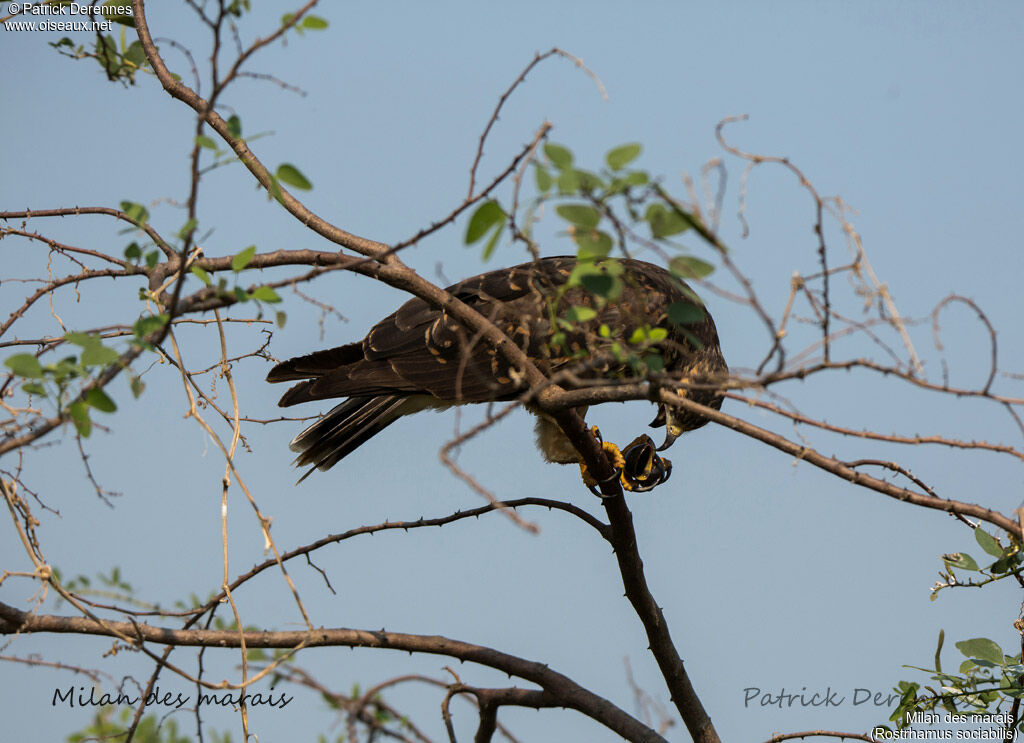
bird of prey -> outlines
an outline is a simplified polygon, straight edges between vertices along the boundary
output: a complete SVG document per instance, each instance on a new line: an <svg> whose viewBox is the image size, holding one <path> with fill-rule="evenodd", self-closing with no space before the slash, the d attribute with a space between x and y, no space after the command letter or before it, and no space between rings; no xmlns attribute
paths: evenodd
<svg viewBox="0 0 1024 743"><path fill-rule="evenodd" d="M554 377L563 388L634 376L638 360L656 348L664 374L677 381L679 394L716 409L722 404L719 386L727 374L714 321L694 292L680 279L661 267L630 258L583 264L590 276L605 277L614 288L601 297L571 278L578 265L576 257L561 256L542 259L478 275L448 287L447 291L502 329L548 379ZM513 366L492 346L443 310L415 297L375 325L362 340L283 361L269 371L267 382L300 381L285 393L278 404L283 407L316 400L347 398L294 438L289 447L298 453L296 465L326 470L398 419L425 409L443 409L453 405L516 400L529 388ZM609 442L602 442L613 458L624 488L647 491L668 478L671 464L657 455L649 437L643 435L621 452ZM537 417L537 445L548 462L580 463L580 456L553 419L532 408ZM682 433L705 425L707 418L661 404L651 427L666 427L665 449ZM596 483L581 463L585 482L596 492Z"/></svg>

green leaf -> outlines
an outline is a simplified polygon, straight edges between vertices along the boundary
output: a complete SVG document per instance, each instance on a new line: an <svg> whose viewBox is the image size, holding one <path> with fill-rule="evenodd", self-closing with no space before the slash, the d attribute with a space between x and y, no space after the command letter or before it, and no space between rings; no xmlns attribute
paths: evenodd
<svg viewBox="0 0 1024 743"><path fill-rule="evenodd" d="M70 332L65 335L65 339L69 342L79 346L83 349L81 360L82 364L86 366L104 365L110 363L119 357L119 352L103 345L101 338L97 335L93 335L80 332Z"/></svg>
<svg viewBox="0 0 1024 743"><path fill-rule="evenodd" d="M130 380L130 388L134 398L139 398L143 392L146 386L144 381L140 377L132 376Z"/></svg>
<svg viewBox="0 0 1024 743"><path fill-rule="evenodd" d="M190 269L191 273L197 277L205 286L211 286L211 279L208 273L204 269L197 265L193 265Z"/></svg>
<svg viewBox="0 0 1024 743"><path fill-rule="evenodd" d="M279 202L283 201L283 196L277 176L272 176L270 186L268 190L270 197Z"/></svg>
<svg viewBox="0 0 1024 743"><path fill-rule="evenodd" d="M482 254L482 259L485 261L489 260L495 249L502 233L502 226L500 225L494 229L491 236L485 245Z"/></svg>
<svg viewBox="0 0 1024 743"><path fill-rule="evenodd" d="M955 643L958 650L969 658L986 661L1001 666L1004 662L1004 655L999 645L987 638L976 638Z"/></svg>
<svg viewBox="0 0 1024 743"><path fill-rule="evenodd" d="M616 171L620 170L637 158L640 154L642 150L642 146L638 143L630 143L615 148L608 152L606 156L606 161L608 165L612 170Z"/></svg>
<svg viewBox="0 0 1024 743"><path fill-rule="evenodd" d="M81 355L81 363L85 366L99 366L106 365L115 361L119 358L120 354L115 350L105 346L98 342L91 346L85 347Z"/></svg>
<svg viewBox="0 0 1024 743"><path fill-rule="evenodd" d="M943 555L942 560L950 567L958 568L971 571L978 571L979 568L976 562L969 554L960 552Z"/></svg>
<svg viewBox="0 0 1024 743"><path fill-rule="evenodd" d="M586 322L596 317L597 313L593 308L585 306L572 306L565 314L566 319L573 323Z"/></svg>
<svg viewBox="0 0 1024 743"><path fill-rule="evenodd" d="M284 329L287 319L286 313L282 311L275 312L275 320L276 324L279 329Z"/></svg>
<svg viewBox="0 0 1024 743"><path fill-rule="evenodd" d="M75 356L71 356L61 360L55 365L48 365L43 371L53 374L55 378L59 381L70 378L81 376L83 370L79 366Z"/></svg>
<svg viewBox="0 0 1024 743"><path fill-rule="evenodd" d="M250 296L243 288L239 287L234 287L233 293L237 301L242 303L249 302Z"/></svg>
<svg viewBox="0 0 1024 743"><path fill-rule="evenodd" d="M675 324L682 325L697 323L703 321L707 314L704 309L689 302L673 302L667 309L668 318Z"/></svg>
<svg viewBox="0 0 1024 743"><path fill-rule="evenodd" d="M88 408L85 402L81 400L75 400L69 407L68 411L78 433L84 438L88 438L91 433L92 425L89 416Z"/></svg>
<svg viewBox="0 0 1024 743"><path fill-rule="evenodd" d="M241 138L242 134L242 127L240 119L237 115L232 115L227 119L226 124L229 133L232 137Z"/></svg>
<svg viewBox="0 0 1024 743"><path fill-rule="evenodd" d="M243 270L252 260L256 252L256 246L253 245L248 247L234 256L231 263L232 270L237 273Z"/></svg>
<svg viewBox="0 0 1024 743"><path fill-rule="evenodd" d="M649 224L653 238L658 239L666 238L683 232L690 228L691 224L678 210L671 209L660 203L654 203L649 206L644 217Z"/></svg>
<svg viewBox="0 0 1024 743"><path fill-rule="evenodd" d="M622 286L621 279L622 267L617 261L609 259L598 262L586 260L579 260L570 275L566 283L566 287L582 286L593 294L615 302L621 294Z"/></svg>
<svg viewBox="0 0 1024 743"><path fill-rule="evenodd" d="M84 398L85 402L90 406L102 412L111 413L115 412L117 408L113 400L101 388L92 388L85 392Z"/></svg>
<svg viewBox="0 0 1024 743"><path fill-rule="evenodd" d="M251 298L257 300L272 303L280 302L281 300L280 296L269 286L258 286L250 295Z"/></svg>
<svg viewBox="0 0 1024 743"><path fill-rule="evenodd" d="M578 247L577 256L579 260L590 261L607 257L611 252L613 245L612 237L601 230L578 230L573 233L573 238Z"/></svg>
<svg viewBox="0 0 1024 743"><path fill-rule="evenodd" d="M539 191L543 193L547 192L552 186L554 181L549 171L538 163L535 163L535 170L536 184Z"/></svg>
<svg viewBox="0 0 1024 743"><path fill-rule="evenodd" d="M573 162L573 156L570 150L560 145L553 143L545 143L544 150L546 155L553 165L561 170L567 169L571 167Z"/></svg>
<svg viewBox="0 0 1024 743"><path fill-rule="evenodd" d="M132 41L124 55L125 60L139 68L145 67L147 62L143 48L139 41Z"/></svg>
<svg viewBox="0 0 1024 743"><path fill-rule="evenodd" d="M279 181L298 189L303 190L310 190L313 188L312 184L295 166L286 163L279 166L276 172L276 177Z"/></svg>
<svg viewBox="0 0 1024 743"><path fill-rule="evenodd" d="M581 190L588 191L598 190L604 186L604 181L597 175L589 171L577 169L574 172Z"/></svg>
<svg viewBox="0 0 1024 743"><path fill-rule="evenodd" d="M597 210L590 206L579 204L563 204L556 207L555 211L561 217L572 224L589 230L595 228L600 221L601 215Z"/></svg>
<svg viewBox="0 0 1024 743"><path fill-rule="evenodd" d="M568 194L577 193L580 189L580 180L576 171L572 169L566 169L561 172L556 180L558 188L560 194Z"/></svg>
<svg viewBox="0 0 1024 743"><path fill-rule="evenodd" d="M143 206L134 202L128 201L122 201L120 204L122 210L129 218L140 226L145 224L149 218L149 211Z"/></svg>
<svg viewBox="0 0 1024 743"><path fill-rule="evenodd" d="M157 250L153 250L145 255L145 262L148 268L152 269L156 266L159 260L159 254Z"/></svg>
<svg viewBox="0 0 1024 743"><path fill-rule="evenodd" d="M302 23L302 27L311 30L322 30L328 28L328 22L324 19L318 16L308 15L303 18Z"/></svg>
<svg viewBox="0 0 1024 743"><path fill-rule="evenodd" d="M125 258L129 261L138 261L142 256L142 251L140 247L136 242L132 242L125 248L124 253Z"/></svg>
<svg viewBox="0 0 1024 743"><path fill-rule="evenodd" d="M627 341L632 345L658 343L666 339L667 335L667 330L660 328L651 328L648 326L640 328L636 328Z"/></svg>
<svg viewBox="0 0 1024 743"><path fill-rule="evenodd" d="M714 272L715 266L701 259L691 256L677 256L670 261L669 268L670 272L677 276L686 279L692 278L697 279L702 278Z"/></svg>
<svg viewBox="0 0 1024 743"><path fill-rule="evenodd" d="M168 322L169 317L166 313L165 314L149 315L140 317L133 325L133 332L136 337L140 338L144 338L148 335L159 330Z"/></svg>
<svg viewBox="0 0 1024 743"><path fill-rule="evenodd" d="M65 340L73 344L84 348L95 345L101 344L101 340L98 336L76 331L65 333Z"/></svg>
<svg viewBox="0 0 1024 743"><path fill-rule="evenodd" d="M111 35L106 35L97 39L95 47L97 58L100 64L109 75L116 78L120 75L121 60L118 52L116 43Z"/></svg>
<svg viewBox="0 0 1024 743"><path fill-rule="evenodd" d="M101 6L103 16L108 20L130 27L135 27L135 22L131 10L131 5L127 3L105 2Z"/></svg>
<svg viewBox="0 0 1024 743"><path fill-rule="evenodd" d="M42 367L36 357L31 354L17 354L6 359L4 363L9 368L17 375L29 379L41 379L44 375Z"/></svg>
<svg viewBox="0 0 1024 743"><path fill-rule="evenodd" d="M218 147L215 141L210 137L206 135L198 135L195 139L195 143L201 147L204 148L216 151Z"/></svg>
<svg viewBox="0 0 1024 743"><path fill-rule="evenodd" d="M620 289L616 278L605 273L595 273L593 274L586 274L580 277L580 284L588 291L597 296L607 299L613 299Z"/></svg>
<svg viewBox="0 0 1024 743"><path fill-rule="evenodd" d="M1010 572L1016 569L1020 562L1020 556L1018 552L1014 554L1002 557L994 562L988 568L990 572L997 574Z"/></svg>
<svg viewBox="0 0 1024 743"><path fill-rule="evenodd" d="M198 225L198 221L193 218L189 218L177 232L177 237L183 241Z"/></svg>
<svg viewBox="0 0 1024 743"><path fill-rule="evenodd" d="M975 539L986 553L997 558L1003 557L1003 550L995 538L979 527L974 528Z"/></svg>
<svg viewBox="0 0 1024 743"><path fill-rule="evenodd" d="M656 353L645 355L644 362L651 372L658 373L662 372L664 369L664 360L660 354Z"/></svg>
<svg viewBox="0 0 1024 743"><path fill-rule="evenodd" d="M465 238L465 244L470 245L480 240L494 225L503 223L505 218L504 212L496 200L489 200L480 205L474 212L469 221Z"/></svg>
<svg viewBox="0 0 1024 743"><path fill-rule="evenodd" d="M46 397L47 392L44 386L38 382L28 382L22 386L22 390L27 394L33 394Z"/></svg>

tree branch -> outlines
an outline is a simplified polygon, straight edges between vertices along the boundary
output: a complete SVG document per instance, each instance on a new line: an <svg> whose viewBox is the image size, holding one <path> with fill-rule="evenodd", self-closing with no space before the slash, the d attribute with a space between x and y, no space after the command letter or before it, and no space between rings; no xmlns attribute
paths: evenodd
<svg viewBox="0 0 1024 743"><path fill-rule="evenodd" d="M719 743L720 739L690 680L673 641L663 614L647 585L632 518L626 503L616 471L596 439L586 427L581 417L571 410L556 414L556 419L585 462L588 469L598 481L605 497L603 501L610 524L609 540L615 553L626 595L642 623L650 644L650 649L658 664L676 707L695 743Z"/></svg>
<svg viewBox="0 0 1024 743"><path fill-rule="evenodd" d="M149 642L179 646L219 648L240 648L243 642L246 648L289 649L316 647L358 647L396 650L446 656L490 667L535 683L558 700L559 705L574 709L607 727L627 740L642 743L666 743L664 738L613 704L545 665L482 646L438 636L341 628L321 628L311 631L174 630L135 622L99 622L90 618L30 614L0 603L0 633L52 633L135 638L138 643Z"/></svg>

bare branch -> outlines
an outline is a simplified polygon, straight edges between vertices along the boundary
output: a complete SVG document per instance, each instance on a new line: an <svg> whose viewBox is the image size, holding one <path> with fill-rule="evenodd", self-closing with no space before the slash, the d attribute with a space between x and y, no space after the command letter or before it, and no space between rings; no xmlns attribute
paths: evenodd
<svg viewBox="0 0 1024 743"><path fill-rule="evenodd" d="M579 711L630 741L662 743L665 739L617 707L544 664L530 661L489 648L443 637L392 632L339 628L320 628L310 631L296 631L176 630L129 622L102 622L86 617L68 617L22 612L5 604L0 604L0 633L24 632L133 637L139 643L148 642L178 646L221 648L239 648L243 641L248 648L276 649L341 646L388 649L447 656L493 668L535 683L557 699L559 704Z"/></svg>

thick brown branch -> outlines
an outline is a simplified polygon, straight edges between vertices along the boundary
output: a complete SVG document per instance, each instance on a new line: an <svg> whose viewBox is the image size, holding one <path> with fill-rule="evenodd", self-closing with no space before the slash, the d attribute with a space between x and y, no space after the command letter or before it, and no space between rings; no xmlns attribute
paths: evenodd
<svg viewBox="0 0 1024 743"><path fill-rule="evenodd" d="M396 650L447 656L493 668L535 683L558 700L559 705L574 709L599 722L629 741L664 743L664 738L613 704L544 665L486 647L437 636L341 628L322 628L311 631L298 631L176 630L132 622L98 622L90 618L29 614L0 603L0 632L79 634L101 636L129 636L139 641L179 646L222 648L245 648L283 649L318 647L358 647Z"/></svg>
<svg viewBox="0 0 1024 743"><path fill-rule="evenodd" d="M613 547L626 595L644 626L650 646L671 694L672 699L695 743L719 743L720 739L690 680L673 641L663 614L647 585L631 513L626 504L616 473L599 443L586 427L581 417L570 410L556 414L556 420L582 456L589 470L601 484L605 508L610 522L610 533L606 535Z"/></svg>

